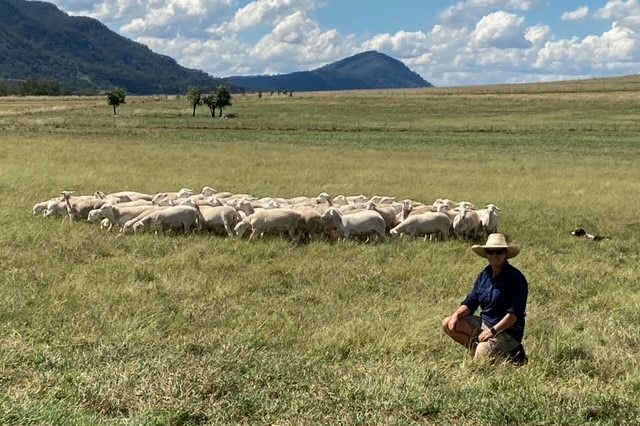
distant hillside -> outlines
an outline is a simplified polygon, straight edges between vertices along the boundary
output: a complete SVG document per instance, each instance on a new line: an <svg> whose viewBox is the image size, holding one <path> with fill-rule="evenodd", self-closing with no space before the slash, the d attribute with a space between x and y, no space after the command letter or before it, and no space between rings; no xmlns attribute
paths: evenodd
<svg viewBox="0 0 640 426"><path fill-rule="evenodd" d="M184 68L170 57L152 52L149 48L117 34L95 19L84 17L72 17L61 11L54 4L38 1L14 0L0 0L0 84L4 81L44 80L52 78L73 93L93 93L121 86L129 94L186 93L188 85L195 85L205 92L211 90L221 81L201 71ZM311 71L269 76L228 77L227 82L235 92L237 86L252 91L312 91L428 87L433 86L399 61L381 53L370 50Z"/></svg>
<svg viewBox="0 0 640 426"><path fill-rule="evenodd" d="M374 51L368 51L341 60L311 71L297 72L287 74L254 76L233 76L225 79L232 84L253 91L268 91L272 90L295 91L316 91L339 90L407 88L432 87L430 83L414 72L401 62L387 55Z"/></svg>
<svg viewBox="0 0 640 426"><path fill-rule="evenodd" d="M188 85L196 85L202 90L211 90L218 81L204 72L185 68L177 64L174 59L153 52L147 47L114 33L97 20L84 17L71 17L52 4L38 1L12 0L0 0L0 77L7 80L43 79L51 76L74 92L90 92L121 87L131 94L174 93L186 93Z"/></svg>

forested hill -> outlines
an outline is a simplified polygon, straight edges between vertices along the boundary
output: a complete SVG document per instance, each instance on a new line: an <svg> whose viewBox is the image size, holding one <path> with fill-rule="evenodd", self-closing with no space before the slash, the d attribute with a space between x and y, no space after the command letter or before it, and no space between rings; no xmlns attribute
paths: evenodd
<svg viewBox="0 0 640 426"><path fill-rule="evenodd" d="M186 93L189 85L195 85L204 91L212 90L219 81L204 72L181 67L173 58L152 52L149 48L117 34L95 19L84 17L72 17L61 11L54 4L37 1L12 0L0 0L0 77L7 81L17 81L52 78L74 93L88 93L120 87L130 94L174 93Z"/></svg>
<svg viewBox="0 0 640 426"><path fill-rule="evenodd" d="M401 62L387 55L374 51L368 51L344 59L313 70L279 75L245 76L238 76L228 77L227 80L234 85L246 88L247 90L262 91L278 90L287 91L311 91L402 88L433 87L430 83L414 72Z"/></svg>
<svg viewBox="0 0 640 426"><path fill-rule="evenodd" d="M94 93L120 87L130 94L186 93L190 85L196 86L203 92L209 92L222 81L204 72L183 67L170 57L153 52L146 46L119 35L94 18L69 16L50 3L38 1L14 0L0 0L0 96L3 84L9 83L26 85L31 80L53 80L71 93ZM269 76L238 76L225 79L233 91L243 88L250 91L308 91L429 87L429 83L398 60L378 52L371 51L358 54L314 70Z"/></svg>

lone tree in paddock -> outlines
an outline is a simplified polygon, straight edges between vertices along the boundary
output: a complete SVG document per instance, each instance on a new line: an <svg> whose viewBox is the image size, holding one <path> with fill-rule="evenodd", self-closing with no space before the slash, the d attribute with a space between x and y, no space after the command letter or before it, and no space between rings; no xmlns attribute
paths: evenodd
<svg viewBox="0 0 640 426"><path fill-rule="evenodd" d="M220 85L215 89L208 95L204 96L203 103L209 108L212 117L215 117L215 110L219 108L219 117L222 117L222 112L224 107L232 105L231 100L231 95L229 89L225 85Z"/></svg>
<svg viewBox="0 0 640 426"><path fill-rule="evenodd" d="M216 106L219 110L219 117L222 117L223 108L228 106L232 106L231 97L230 91L228 87L224 85L219 85L215 90L216 102Z"/></svg>
<svg viewBox="0 0 640 426"><path fill-rule="evenodd" d="M212 118L215 118L215 112L217 104L217 99L215 91L214 91L208 95L203 96L203 103L209 108L211 115Z"/></svg>
<svg viewBox="0 0 640 426"><path fill-rule="evenodd" d="M194 86L189 86L187 94L187 99L190 105L193 109L192 117L195 117L196 109L198 106L202 105L202 100L201 93L200 89Z"/></svg>
<svg viewBox="0 0 640 426"><path fill-rule="evenodd" d="M123 89L119 88L115 88L107 93L108 104L113 106L114 117L118 115L116 110L118 106L125 103L126 95Z"/></svg>

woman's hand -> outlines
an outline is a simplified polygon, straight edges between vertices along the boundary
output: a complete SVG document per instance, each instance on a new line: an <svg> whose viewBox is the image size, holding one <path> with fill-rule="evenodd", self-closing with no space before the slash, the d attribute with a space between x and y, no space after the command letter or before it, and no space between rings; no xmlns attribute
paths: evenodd
<svg viewBox="0 0 640 426"><path fill-rule="evenodd" d="M478 340L479 342L483 342L487 341L493 337L494 337L493 333L488 329L484 329L478 336Z"/></svg>
<svg viewBox="0 0 640 426"><path fill-rule="evenodd" d="M454 314L449 317L449 321L447 322L447 326L448 330L452 331L456 331L456 327L458 320L458 316Z"/></svg>

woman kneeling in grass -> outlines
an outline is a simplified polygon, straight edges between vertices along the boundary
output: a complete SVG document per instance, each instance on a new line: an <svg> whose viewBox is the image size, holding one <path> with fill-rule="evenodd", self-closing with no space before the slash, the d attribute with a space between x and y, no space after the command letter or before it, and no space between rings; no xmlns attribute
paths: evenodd
<svg viewBox="0 0 640 426"><path fill-rule="evenodd" d="M507 259L517 256L521 249L517 246L507 244L504 235L495 233L489 235L486 244L472 246L472 251L479 256L487 259L489 264L478 275L471 291L455 312L443 320L442 325L444 332L454 340L469 349L475 362L488 357L506 359L519 364L526 364L527 358L521 343L523 338L525 325L525 315L528 293L528 283L522 272L510 264ZM480 316L473 315L479 306L481 309Z"/></svg>

